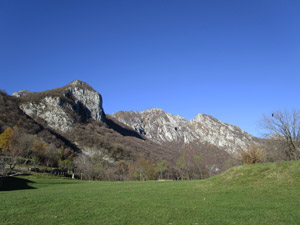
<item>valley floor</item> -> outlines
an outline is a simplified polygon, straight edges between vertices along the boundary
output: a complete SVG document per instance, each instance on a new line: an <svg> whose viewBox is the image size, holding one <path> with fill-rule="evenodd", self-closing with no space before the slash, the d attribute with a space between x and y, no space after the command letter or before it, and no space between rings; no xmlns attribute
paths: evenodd
<svg viewBox="0 0 300 225"><path fill-rule="evenodd" d="M11 185L0 191L0 224L117 224L156 224L177 225L188 224L284 224L300 224L300 218L300 162L295 162L270 163L251 166L242 166L233 168L223 174L206 180L197 181L176 181L118 182L104 182L82 181L51 177L29 176L10 178Z"/></svg>

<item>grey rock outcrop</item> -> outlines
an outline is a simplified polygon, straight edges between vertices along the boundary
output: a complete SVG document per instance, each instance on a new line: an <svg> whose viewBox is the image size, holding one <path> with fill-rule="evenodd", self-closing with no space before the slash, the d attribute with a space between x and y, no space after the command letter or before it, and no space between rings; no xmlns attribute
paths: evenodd
<svg viewBox="0 0 300 225"><path fill-rule="evenodd" d="M19 97L25 96L26 95L31 93L33 93L27 90L22 90L17 92L12 93L12 96Z"/></svg>
<svg viewBox="0 0 300 225"><path fill-rule="evenodd" d="M71 96L75 97L75 102L77 105L77 111L79 111L82 105L85 109L86 117L91 118L97 121L104 121L104 113L102 105L103 101L101 95L93 89L86 83L78 80L74 81L68 85L68 91L67 95L71 95Z"/></svg>
<svg viewBox="0 0 300 225"><path fill-rule="evenodd" d="M70 129L74 121L71 117L69 117L67 113L63 107L61 106L63 105L66 107L72 108L71 106L61 100L61 98L57 97L53 97L49 96L42 99L37 103L38 102L29 102L21 104L20 107L26 114L34 118L40 118L47 122L47 125L52 128L60 131L65 132Z"/></svg>

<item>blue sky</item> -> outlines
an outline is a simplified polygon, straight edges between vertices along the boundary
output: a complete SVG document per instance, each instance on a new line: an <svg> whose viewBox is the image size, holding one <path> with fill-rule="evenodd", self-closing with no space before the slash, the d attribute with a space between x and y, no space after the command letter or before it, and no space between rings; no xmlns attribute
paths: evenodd
<svg viewBox="0 0 300 225"><path fill-rule="evenodd" d="M9 94L21 90L41 91L62 86L76 79L85 81L103 95L105 112L110 114L122 110L135 110L139 111L154 107L159 108L176 115L180 115L189 120L193 118L199 113L209 114L225 122L233 124L256 136L260 135L258 123L263 114L269 114L278 109L299 109L300 61L300 1L296 0L225 0L142 0L81 1L69 0L0 0L0 89L5 89Z"/></svg>

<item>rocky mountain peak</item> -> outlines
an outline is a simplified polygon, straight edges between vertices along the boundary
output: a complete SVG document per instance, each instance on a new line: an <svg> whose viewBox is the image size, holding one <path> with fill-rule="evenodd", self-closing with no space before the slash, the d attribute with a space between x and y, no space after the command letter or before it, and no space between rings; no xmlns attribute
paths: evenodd
<svg viewBox="0 0 300 225"><path fill-rule="evenodd" d="M102 96L89 85L87 83L77 80L76 80L63 87L50 90L43 92L27 94L23 99L23 103L19 106L26 114L32 117L43 119L49 127L62 132L69 131L75 122L91 119L98 121L104 121L104 112L102 106Z"/></svg>
<svg viewBox="0 0 300 225"><path fill-rule="evenodd" d="M87 83L79 80L75 80L71 82L70 85L76 86L80 86L87 85Z"/></svg>
<svg viewBox="0 0 300 225"><path fill-rule="evenodd" d="M77 80L75 80L73 81L66 86L70 86L75 87L86 89L94 90L89 84L83 81Z"/></svg>

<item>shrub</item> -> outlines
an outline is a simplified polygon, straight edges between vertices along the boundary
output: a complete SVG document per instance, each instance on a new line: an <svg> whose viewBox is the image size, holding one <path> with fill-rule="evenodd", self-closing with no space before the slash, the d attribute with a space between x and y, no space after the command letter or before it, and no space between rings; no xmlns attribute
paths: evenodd
<svg viewBox="0 0 300 225"><path fill-rule="evenodd" d="M261 163L265 161L266 156L265 149L261 147L257 146L249 146L248 150L247 151L243 150L240 150L240 160L241 160L243 164L250 164Z"/></svg>

